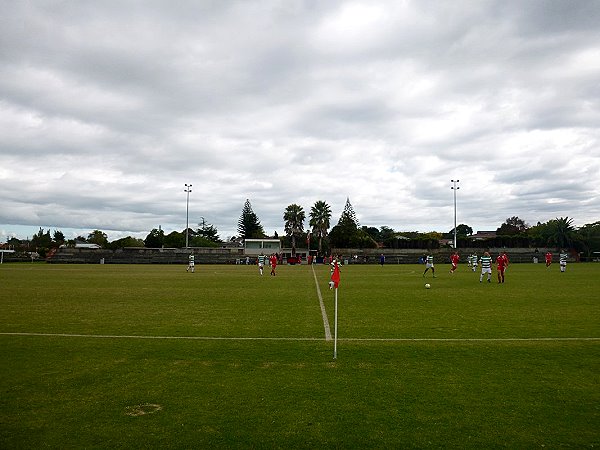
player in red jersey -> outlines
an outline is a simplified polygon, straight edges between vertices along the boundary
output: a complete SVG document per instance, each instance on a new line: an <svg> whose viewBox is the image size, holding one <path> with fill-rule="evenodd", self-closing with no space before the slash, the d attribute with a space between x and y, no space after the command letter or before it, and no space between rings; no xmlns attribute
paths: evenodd
<svg viewBox="0 0 600 450"><path fill-rule="evenodd" d="M276 276L276 267L278 262L277 257L274 253L270 256L270 260L271 270L270 275L275 276Z"/></svg>
<svg viewBox="0 0 600 450"><path fill-rule="evenodd" d="M503 253L498 256L496 260L497 268L498 283L504 283L505 279L505 275L504 275L506 267L508 264L508 259L505 253Z"/></svg>
<svg viewBox="0 0 600 450"><path fill-rule="evenodd" d="M455 251L450 257L452 267L451 268L450 273L453 274L456 269L460 258L457 252Z"/></svg>
<svg viewBox="0 0 600 450"><path fill-rule="evenodd" d="M549 250L545 255L546 268L550 266L552 262L552 258L553 256L551 252Z"/></svg>

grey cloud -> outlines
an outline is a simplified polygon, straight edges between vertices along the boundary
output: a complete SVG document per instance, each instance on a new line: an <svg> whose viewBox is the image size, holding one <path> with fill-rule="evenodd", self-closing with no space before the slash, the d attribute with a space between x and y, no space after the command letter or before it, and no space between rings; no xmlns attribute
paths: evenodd
<svg viewBox="0 0 600 450"><path fill-rule="evenodd" d="M533 222L560 214L597 220L599 191L595 180L600 167L598 119L600 115L598 79L600 67L592 62L600 47L600 35L595 26L600 8L595 2L388 2L320 2L296 0L283 4L277 1L137 2L9 3L0 22L0 190L0 224L89 227L141 233L159 225L181 229L185 205L183 182L195 185L189 202L196 222L201 215L219 228L222 236L234 234L244 200L249 197L267 232L283 229L282 212L289 203L300 203L307 211L317 199L332 204L336 223L348 195L363 223L407 229L449 230L452 217L449 178L462 179L459 201L462 222L494 229L510 215L541 214L527 219Z"/></svg>

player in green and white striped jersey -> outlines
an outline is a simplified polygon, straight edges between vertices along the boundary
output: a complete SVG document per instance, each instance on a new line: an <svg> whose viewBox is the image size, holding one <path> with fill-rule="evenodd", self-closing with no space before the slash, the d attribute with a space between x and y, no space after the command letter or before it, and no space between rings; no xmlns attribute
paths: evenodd
<svg viewBox="0 0 600 450"><path fill-rule="evenodd" d="M480 284L483 280L484 273L485 274L487 274L487 280L489 284L491 282L492 266L492 259L489 253L489 252L486 251L482 257L480 259L481 269L480 280Z"/></svg>
<svg viewBox="0 0 600 450"><path fill-rule="evenodd" d="M259 270L261 277L263 274L263 270L266 258L266 257L261 251L261 253L258 257L258 264Z"/></svg>
<svg viewBox="0 0 600 450"><path fill-rule="evenodd" d="M188 267L186 268L186 272L191 271L193 274L195 271L195 258L193 254L190 254L188 258Z"/></svg>
<svg viewBox="0 0 600 450"><path fill-rule="evenodd" d="M435 270L433 262L433 255L429 254L427 254L425 263L426 265L425 272L424 270L423 277L424 277L428 270L431 269L433 276L434 279L435 277Z"/></svg>
<svg viewBox="0 0 600 450"><path fill-rule="evenodd" d="M565 272L567 263L568 254L565 250L561 250L560 254L559 255L559 262L560 270L561 272Z"/></svg>
<svg viewBox="0 0 600 450"><path fill-rule="evenodd" d="M475 272L477 267L478 259L477 255L478 254L474 253L473 254L469 256L470 266L473 272Z"/></svg>

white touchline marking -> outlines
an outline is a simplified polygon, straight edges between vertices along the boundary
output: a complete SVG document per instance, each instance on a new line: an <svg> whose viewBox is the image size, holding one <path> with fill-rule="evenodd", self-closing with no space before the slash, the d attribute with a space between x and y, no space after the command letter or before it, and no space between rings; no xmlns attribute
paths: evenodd
<svg viewBox="0 0 600 450"><path fill-rule="evenodd" d="M55 333L15 332L0 332L0 336L26 336L49 337L88 338L115 339L166 340L208 340L235 341L322 341L322 338L300 337L223 337L197 336L159 336L137 335L105 335L83 334ZM341 338L340 341L355 342L533 342L554 341L558 342L563 341L600 341L600 337L541 337L537 338Z"/></svg>
<svg viewBox="0 0 600 450"><path fill-rule="evenodd" d="M311 264L311 267L314 279L319 300L323 321L325 333L325 337L326 341L331 341L332 339L328 318L323 300L319 285L316 274L314 269L314 265Z"/></svg>
<svg viewBox="0 0 600 450"><path fill-rule="evenodd" d="M347 338L341 339L347 341L369 341L408 342L489 342L516 342L523 341L527 342L544 341L600 341L600 337L540 337L538 338Z"/></svg>

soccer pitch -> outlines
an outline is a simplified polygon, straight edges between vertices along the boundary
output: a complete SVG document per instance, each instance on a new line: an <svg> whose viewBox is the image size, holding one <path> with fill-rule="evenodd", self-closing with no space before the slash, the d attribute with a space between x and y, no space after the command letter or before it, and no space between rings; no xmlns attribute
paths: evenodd
<svg viewBox="0 0 600 450"><path fill-rule="evenodd" d="M479 282L479 272L473 273L463 263L452 276L448 265L436 263L436 279L417 265L343 266L338 297L339 309L337 359L333 361L334 293L328 288L329 266L279 266L276 277L259 276L257 266L196 265L196 273L187 273L184 266L4 264L0 266L2 321L0 327L1 361L0 448L390 448L421 447L472 448L595 447L600 445L600 264L569 264L566 273L559 273L558 265L515 264L508 267L505 284Z"/></svg>

